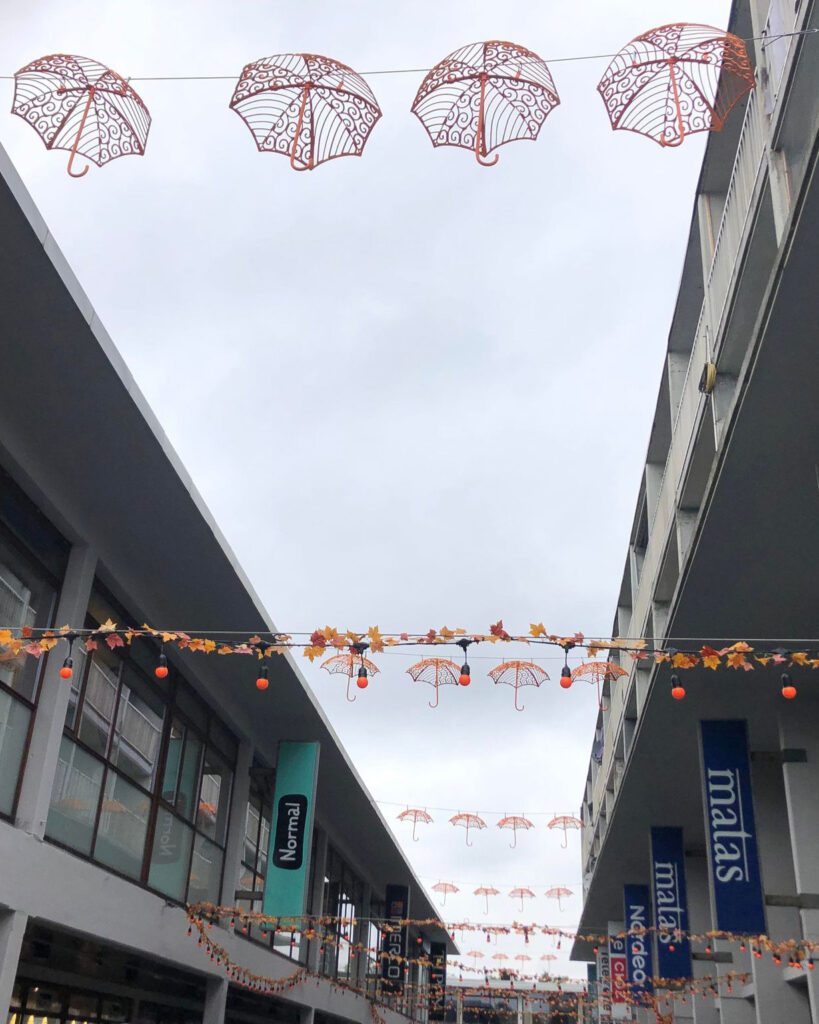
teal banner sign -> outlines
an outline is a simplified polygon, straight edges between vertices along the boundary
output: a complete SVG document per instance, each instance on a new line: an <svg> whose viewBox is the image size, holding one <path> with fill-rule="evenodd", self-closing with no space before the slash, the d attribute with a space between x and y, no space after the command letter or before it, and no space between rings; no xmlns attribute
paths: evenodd
<svg viewBox="0 0 819 1024"><path fill-rule="evenodd" d="M263 901L263 914L280 918L297 918L305 914L312 842L315 795L319 755L319 743L283 742L279 746L267 872Z"/></svg>

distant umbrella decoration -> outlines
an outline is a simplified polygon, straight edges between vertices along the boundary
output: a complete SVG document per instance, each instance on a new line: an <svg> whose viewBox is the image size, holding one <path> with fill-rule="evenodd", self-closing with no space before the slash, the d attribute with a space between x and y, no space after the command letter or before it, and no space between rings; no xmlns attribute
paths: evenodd
<svg viewBox="0 0 819 1024"><path fill-rule="evenodd" d="M425 682L434 687L435 693L434 702L429 702L429 707L434 708L438 707L439 701L439 687L446 685L458 686L462 668L455 662L449 659L439 658L426 658L410 666L407 671L415 681Z"/></svg>
<svg viewBox="0 0 819 1024"><path fill-rule="evenodd" d="M442 906L446 906L446 899L448 894L453 894L460 891L457 886L450 882L445 882L441 881L432 886L432 890L443 895Z"/></svg>
<svg viewBox="0 0 819 1024"><path fill-rule="evenodd" d="M522 830L526 831L534 828L534 823L528 819L522 816L513 815L511 816L505 816L497 822L497 827L501 829L511 829L513 833L513 842L509 845L512 849L516 848L517 838L517 831Z"/></svg>
<svg viewBox="0 0 819 1024"><path fill-rule="evenodd" d="M563 833L563 840L560 846L565 849L568 845L568 830L578 830L582 828L582 821L577 817L570 815L556 815L547 823L547 827L551 830L560 829Z"/></svg>
<svg viewBox="0 0 819 1024"><path fill-rule="evenodd" d="M496 684L503 684L512 686L515 692L514 703L516 711L523 711L524 707L518 704L518 692L521 687L528 686L539 687L549 676L540 666L533 662L512 660L501 664L490 671L489 675Z"/></svg>
<svg viewBox="0 0 819 1024"><path fill-rule="evenodd" d="M489 914L489 897L501 894L497 888L490 886L480 886L472 893L477 896L483 896L485 900L485 913Z"/></svg>
<svg viewBox="0 0 819 1024"><path fill-rule="evenodd" d="M308 171L327 161L340 157L361 155L371 131L381 116L381 110L374 95L363 78L345 64L325 56L289 53L262 58L245 66L235 88L230 106L245 122L253 135L259 152L277 153L288 157L292 168L297 171Z"/></svg>
<svg viewBox="0 0 819 1024"><path fill-rule="evenodd" d="M121 156L144 154L151 120L147 107L129 83L116 72L95 60L76 55L54 54L33 60L16 73L12 111L32 126L48 148L69 151L67 174L78 179L88 172L87 164L80 170L75 169L77 156L101 166Z"/></svg>
<svg viewBox="0 0 819 1024"><path fill-rule="evenodd" d="M403 822L408 821L412 821L412 840L416 842L420 840L416 835L416 829L419 822L426 824L433 822L433 818L426 810L418 808L408 808L397 815L397 819Z"/></svg>
<svg viewBox="0 0 819 1024"><path fill-rule="evenodd" d="M468 951L465 955L473 960L473 970L477 971L478 969L477 963L478 959L484 959L484 953L476 950L471 950L473 951Z"/></svg>
<svg viewBox="0 0 819 1024"><path fill-rule="evenodd" d="M555 886L547 890L545 894L547 898L552 898L557 900L558 904L558 909L562 912L562 899L573 896L573 891L564 886Z"/></svg>
<svg viewBox="0 0 819 1024"><path fill-rule="evenodd" d="M492 40L468 45L455 51L433 67L422 82L411 108L426 130L434 146L452 146L472 150L481 166L493 166L499 155L486 159L492 151L509 142L526 139L535 140L547 116L560 102L550 71L546 63L532 51L510 42Z"/></svg>
<svg viewBox="0 0 819 1024"><path fill-rule="evenodd" d="M368 676L377 674L379 670L375 663L364 656L362 645L353 645L353 649L346 653L331 656L321 663L321 667L331 674L343 674L347 676L347 689L346 694L348 702L355 702L356 696L350 696L350 684L354 675L356 676L356 684L359 689L365 689L368 684Z"/></svg>
<svg viewBox="0 0 819 1024"><path fill-rule="evenodd" d="M526 887L518 887L510 890L509 895L510 898L519 899L520 903L520 910L523 911L524 907L524 899L533 899L537 896L532 890Z"/></svg>
<svg viewBox="0 0 819 1024"><path fill-rule="evenodd" d="M541 962L550 963L557 959L556 954L546 953L540 956L539 959Z"/></svg>
<svg viewBox="0 0 819 1024"><path fill-rule="evenodd" d="M627 672L617 664L607 661L593 661L580 664L571 670L571 679L572 683L579 680L584 680L597 687L598 704L601 710L605 710L602 701L601 688L602 684L627 676Z"/></svg>
<svg viewBox="0 0 819 1024"><path fill-rule="evenodd" d="M464 827L466 834L466 845L470 847L474 845L469 841L469 834L471 829L478 830L482 830L486 828L486 823L479 815L471 813L459 813L449 819L452 825L458 827Z"/></svg>
<svg viewBox="0 0 819 1024"><path fill-rule="evenodd" d="M521 953L515 955L513 959L522 965L521 966L520 970L522 970L525 963L531 961L532 957L525 953Z"/></svg>
<svg viewBox="0 0 819 1024"><path fill-rule="evenodd" d="M499 952L500 953L493 954L492 959L499 962L508 961L509 957L507 954Z"/></svg>
<svg viewBox="0 0 819 1024"><path fill-rule="evenodd" d="M679 147L687 136L697 132L721 130L731 110L754 86L754 75L744 42L738 37L714 27L697 24L675 23L653 29L638 36L619 51L607 68L597 88L604 102L613 129L630 131L647 136L665 147Z"/></svg>

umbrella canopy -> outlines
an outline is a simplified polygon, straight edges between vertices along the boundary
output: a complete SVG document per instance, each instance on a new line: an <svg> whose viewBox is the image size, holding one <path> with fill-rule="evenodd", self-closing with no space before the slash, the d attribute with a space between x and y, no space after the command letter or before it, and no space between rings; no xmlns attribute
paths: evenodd
<svg viewBox="0 0 819 1024"><path fill-rule="evenodd" d="M374 95L363 78L346 65L329 57L303 53L290 53L266 57L245 65L236 86L229 106L244 120L254 137L258 150L288 156L293 170L306 171L337 157L361 155L370 133L381 116L381 110Z"/></svg>
<svg viewBox="0 0 819 1024"><path fill-rule="evenodd" d="M487 828L485 821L479 815L470 813L458 813L449 819L453 826L465 828L466 834L466 846L473 846L469 839L470 828L480 830Z"/></svg>
<svg viewBox="0 0 819 1024"><path fill-rule="evenodd" d="M625 669L613 662L607 661L591 661L580 664L571 670L571 683L580 680L584 680L591 684L596 686L599 706L604 711L601 694L601 686L605 683L628 675Z"/></svg>
<svg viewBox="0 0 819 1024"><path fill-rule="evenodd" d="M545 894L548 898L555 898L558 902L559 911L562 911L562 899L573 895L573 891L563 886L556 886L547 890Z"/></svg>
<svg viewBox="0 0 819 1024"><path fill-rule="evenodd" d="M530 889L526 887L519 887L511 889L508 896L511 898L515 898L520 900L520 910L523 911L523 899L534 899L536 894Z"/></svg>
<svg viewBox="0 0 819 1024"><path fill-rule="evenodd" d="M439 687L445 685L458 685L461 670L459 665L450 659L440 658L426 658L414 664L407 669L407 673L411 675L414 681L424 681L435 688L435 701L428 704L432 708L436 708L439 703Z"/></svg>
<svg viewBox="0 0 819 1024"><path fill-rule="evenodd" d="M450 882L441 881L432 886L433 891L443 894L442 905L446 905L446 898L449 893L456 893L460 891L457 886Z"/></svg>
<svg viewBox="0 0 819 1024"><path fill-rule="evenodd" d="M558 829L562 829L564 838L561 844L562 848L566 848L568 844L568 830L578 830L582 828L582 821L578 818L571 815L557 815L547 822L547 827L551 830Z"/></svg>
<svg viewBox="0 0 819 1024"><path fill-rule="evenodd" d="M697 132L721 130L731 110L754 86L754 75L744 42L739 37L708 25L675 23L653 29L638 36L624 47L612 60L597 87L604 102L613 129L630 131L647 136L665 147L680 146L686 136Z"/></svg>
<svg viewBox="0 0 819 1024"><path fill-rule="evenodd" d="M78 155L100 166L121 156L143 155L151 122L147 107L132 87L116 72L95 60L77 55L53 54L32 61L16 73L12 111L32 126L49 149L70 151L67 169L71 177L82 177L88 172L88 166L77 172L73 166Z"/></svg>
<svg viewBox="0 0 819 1024"><path fill-rule="evenodd" d="M416 836L416 828L419 821L424 824L433 823L433 818L426 810L418 808L408 808L398 814L397 820L402 821L412 821L413 825L412 834L413 841L420 841Z"/></svg>
<svg viewBox="0 0 819 1024"><path fill-rule="evenodd" d="M512 42L492 40L467 45L455 51L433 67L422 82L411 108L426 130L434 146L453 146L473 150L477 161L485 167L495 164L499 156L486 160L491 151L511 141L536 138L547 116L560 102L549 68L537 54Z"/></svg>
<svg viewBox="0 0 819 1024"><path fill-rule="evenodd" d="M464 955L473 959L473 970L477 970L477 959L483 959L485 955L481 951L473 950L468 952Z"/></svg>
<svg viewBox="0 0 819 1024"><path fill-rule="evenodd" d="M492 886L481 886L475 889L473 895L480 896L484 896L486 906L485 913L488 914L489 910L488 897L498 895L500 891Z"/></svg>
<svg viewBox="0 0 819 1024"><path fill-rule="evenodd" d="M516 710L523 711L524 707L518 704L518 692L521 687L528 686L540 687L543 681L548 680L549 676L540 666L533 662L512 660L501 664L490 671L489 675L496 684L503 684L513 686L515 693L515 700L514 705Z"/></svg>
<svg viewBox="0 0 819 1024"><path fill-rule="evenodd" d="M510 845L510 848L516 848L516 838L517 830L529 830L534 828L534 823L522 816L513 815L511 816L505 816L497 822L497 827L501 829L511 829L513 832L513 841Z"/></svg>
<svg viewBox="0 0 819 1024"><path fill-rule="evenodd" d="M343 674L347 676L347 690L346 694L348 702L355 702L356 696L350 696L350 683L354 675L357 675L359 680L363 680L364 686L359 682L361 688L366 687L366 674L374 675L379 672L377 665L357 651L350 652L331 656L321 663L321 667L331 674ZM360 675L362 667L365 671L365 676Z"/></svg>

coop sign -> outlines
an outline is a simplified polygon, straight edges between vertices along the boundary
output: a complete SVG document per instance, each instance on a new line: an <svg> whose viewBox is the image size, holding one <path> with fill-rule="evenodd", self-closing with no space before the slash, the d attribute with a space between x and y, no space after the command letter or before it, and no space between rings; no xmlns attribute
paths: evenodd
<svg viewBox="0 0 819 1024"><path fill-rule="evenodd" d="M651 828L651 873L657 948L657 972L659 977L670 979L686 978L691 976L691 964L690 945L685 935L688 930L688 920L685 878L683 837L682 828Z"/></svg>
<svg viewBox="0 0 819 1024"><path fill-rule="evenodd" d="M717 930L743 934L763 934L766 930L763 896L759 864L745 721L702 721L700 724L703 800L711 877Z"/></svg>

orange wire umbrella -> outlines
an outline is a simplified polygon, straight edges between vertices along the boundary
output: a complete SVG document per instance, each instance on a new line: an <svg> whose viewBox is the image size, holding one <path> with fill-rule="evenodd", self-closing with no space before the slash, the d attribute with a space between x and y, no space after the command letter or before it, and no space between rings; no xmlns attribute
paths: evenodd
<svg viewBox="0 0 819 1024"><path fill-rule="evenodd" d="M353 675L357 675L359 689L367 688L367 674L375 675L380 671L373 661L364 657L363 653L352 650L348 653L333 655L321 663L321 667L331 674L343 674L347 676L347 690L346 694L348 702L355 702L356 696L350 696L350 685Z"/></svg>
<svg viewBox="0 0 819 1024"><path fill-rule="evenodd" d="M584 680L597 687L598 706L604 711L601 694L601 684L629 675L626 671L618 665L609 661L591 661L580 664L571 670L571 681Z"/></svg>
<svg viewBox="0 0 819 1024"><path fill-rule="evenodd" d="M490 671L489 675L496 684L503 684L513 686L515 693L515 699L514 706L517 711L524 711L523 707L518 705L518 691L521 687L528 686L540 687L543 681L548 680L548 675L540 666L533 662L512 660L499 665Z"/></svg>
<svg viewBox="0 0 819 1024"><path fill-rule="evenodd" d="M466 845L471 847L473 845L469 840L469 833L470 829L474 829L481 830L487 827L485 822L479 815L470 813L458 813L449 819L452 825L458 827L464 827L466 832Z"/></svg>
<svg viewBox="0 0 819 1024"><path fill-rule="evenodd" d="M548 898L555 898L558 902L559 911L562 911L562 899L573 895L573 891L563 886L556 886L547 890L545 894Z"/></svg>
<svg viewBox="0 0 819 1024"><path fill-rule="evenodd" d="M433 818L426 810L418 808L407 808L406 810L399 813L396 819L402 821L412 821L413 826L412 831L412 837L413 841L420 841L416 836L416 828L419 821L424 824L433 823Z"/></svg>
<svg viewBox="0 0 819 1024"><path fill-rule="evenodd" d="M511 889L508 896L511 898L515 898L520 900L520 909L522 912L524 907L523 900L526 899L534 899L536 895L532 890L526 887L520 887Z"/></svg>
<svg viewBox="0 0 819 1024"><path fill-rule="evenodd" d="M483 959L485 955L481 951L474 950L466 952L465 956L473 958L473 970L478 971L477 962L478 959Z"/></svg>
<svg viewBox="0 0 819 1024"><path fill-rule="evenodd" d="M433 686L435 690L435 701L428 704L432 708L436 708L439 703L439 687L445 685L458 685L461 672L460 667L457 663L449 659L439 658L427 658L415 663L407 669L407 673L411 675L414 681L423 681Z"/></svg>
<svg viewBox="0 0 819 1024"><path fill-rule="evenodd" d="M497 827L501 829L511 829L513 832L513 841L510 845L510 848L516 848L516 838L517 830L529 830L534 828L534 823L525 817L512 815L513 816L505 816L497 822Z"/></svg>
<svg viewBox="0 0 819 1024"><path fill-rule="evenodd" d="M721 130L731 110L754 86L754 74L743 39L717 28L698 24L676 23L652 29L638 36L619 51L607 68L597 88L604 102L613 129L630 131L647 136L666 148L680 146L686 136L697 132Z"/></svg>
<svg viewBox="0 0 819 1024"><path fill-rule="evenodd" d="M526 962L531 961L532 957L524 953L514 955L514 960L522 964Z"/></svg>
<svg viewBox="0 0 819 1024"><path fill-rule="evenodd" d="M480 886L472 893L477 896L484 896L486 905L485 913L488 914L489 910L489 905L488 900L489 896L499 895L501 891L491 886Z"/></svg>
<svg viewBox="0 0 819 1024"><path fill-rule="evenodd" d="M564 838L561 844L561 848L567 848L568 842L568 829L577 830L582 829L582 821L578 818L571 815L557 815L548 822L547 826L550 830L559 829L563 831Z"/></svg>
<svg viewBox="0 0 819 1024"><path fill-rule="evenodd" d="M446 896L451 893L456 893L460 891L457 886L450 882L445 882L441 881L432 886L433 891L443 894L442 906L446 906Z"/></svg>

